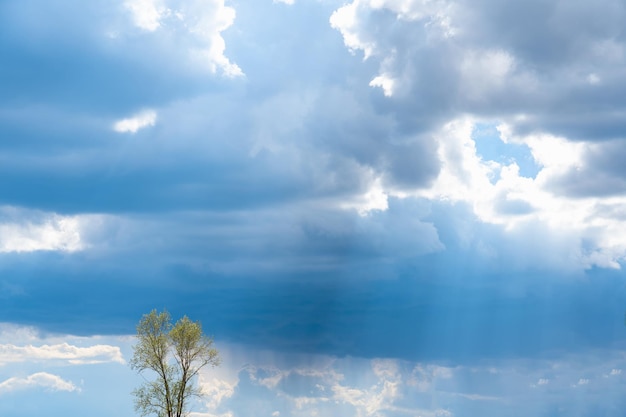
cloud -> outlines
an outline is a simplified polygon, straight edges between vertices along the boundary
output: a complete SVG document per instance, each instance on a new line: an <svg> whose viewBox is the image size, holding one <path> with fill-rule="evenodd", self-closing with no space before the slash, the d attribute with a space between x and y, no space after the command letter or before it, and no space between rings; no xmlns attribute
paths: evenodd
<svg viewBox="0 0 626 417"><path fill-rule="evenodd" d="M353 365L344 369L340 360L334 359L317 368L301 366L286 369L273 366L258 367L252 366L247 368L248 375L252 383L268 390L285 399L290 408L284 410L287 414L306 415L328 412L332 410L345 410L342 415L381 415L380 411L396 409L393 404L400 396L399 388L403 384L397 361L376 359L371 362L371 369L360 368L366 361L355 360ZM367 387L355 386L344 380L352 381L358 375L365 379L364 384L371 384ZM356 368L357 374L351 374ZM339 404L339 408L335 408L334 404ZM372 381L376 384L371 386Z"/></svg>
<svg viewBox="0 0 626 417"><path fill-rule="evenodd" d="M193 36L206 46L201 47L196 49L192 49L192 55L200 62L206 62L212 73L216 73L219 69L226 77L240 77L244 75L242 69L236 64L231 62L224 54L226 48L226 44L221 32L227 29L233 24L236 14L235 9L230 7L225 6L224 0L214 0L208 4L212 7L208 8L205 2L196 0L189 1L182 5L180 12L186 20L189 30L189 34Z"/></svg>
<svg viewBox="0 0 626 417"><path fill-rule="evenodd" d="M89 216L65 216L56 214L5 206L0 208L0 252L5 253L15 252L19 253L39 251L48 251L75 252L84 250L87 246L83 235L90 221Z"/></svg>
<svg viewBox="0 0 626 417"><path fill-rule="evenodd" d="M465 1L442 1L429 2L411 1L354 1L336 10L330 19L331 25L340 32L347 47L353 51L362 51L366 59L378 63L379 71L371 85L383 87L382 78L394 81L394 94L406 105L425 109L425 119L442 117L448 120L468 113L478 116L498 115L527 133L539 130L554 134L580 138L581 131L595 135L606 130L606 113L596 111L591 102L603 96L619 107L619 103L610 99L610 93L593 80L601 78L601 73L613 73L614 63L623 61L623 41L615 37L618 26L617 16L624 15L624 7L619 2L607 0L600 11L588 3L561 5L551 8L542 1L527 3L516 8L505 8L488 0L476 4ZM605 23L601 27L588 23L578 29L574 15L589 23L588 14ZM573 102L588 108L591 118L583 111L566 112ZM531 34L521 28L531 19L539 30ZM515 122L515 115L527 114L533 117ZM541 15L538 11L550 8L549 16ZM563 105L554 108L555 101ZM619 85L618 75L614 80Z"/></svg>
<svg viewBox="0 0 626 417"><path fill-rule="evenodd" d="M5 323L0 323L0 366L8 366L15 363L58 363L74 365L81 365L101 363L125 363L120 346L98 343L100 337L96 336L88 337L79 337L66 335L44 336L34 327L12 325Z"/></svg>
<svg viewBox="0 0 626 417"><path fill-rule="evenodd" d="M155 125L157 118L157 113L153 110L145 110L129 118L122 119L115 122L113 126L113 130L119 133L136 133L137 131L146 127L153 126Z"/></svg>
<svg viewBox="0 0 626 417"><path fill-rule="evenodd" d="M199 382L199 386L204 394L207 396L208 400L205 404L209 411L215 411L224 400L230 398L234 393L237 385L237 381L233 383L224 380L202 376Z"/></svg>
<svg viewBox="0 0 626 417"><path fill-rule="evenodd" d="M18 346L10 344L0 344L0 351L2 354L0 361L0 365L19 362L44 361L60 361L75 365L82 364L101 363L110 362L125 363L119 347L107 345L95 345L87 347L80 347L71 345L67 343L60 344L35 346L31 345L23 346Z"/></svg>
<svg viewBox="0 0 626 417"><path fill-rule="evenodd" d="M622 242L613 231L621 229L622 223L619 214L606 209L621 200L621 195L603 199L597 197L583 198L559 191L560 184L570 184L577 187L585 187L584 182L565 179L571 173L580 171L583 178L590 178L583 171L592 149L597 149L605 145L590 145L544 134L540 135L517 136L511 133L510 125L499 124L496 139L514 152L514 146L522 145L527 147L539 169L534 178L522 174L515 160L502 161L489 159L480 155L478 149L480 138L476 137L476 130L481 121L467 117L446 124L438 134L441 171L431 187L416 191L411 194L424 197L431 201L446 201L467 203L482 222L502 226L506 233L500 236L504 246L515 241L519 245L528 238L524 230L548 230L545 243L552 249L524 253L532 262L554 270L582 270L597 266L605 268L619 268L619 263L626 253L626 241ZM586 247L581 247L581 241L593 242ZM606 169L611 163L596 163ZM602 184L602 181L589 180L594 184ZM611 178L619 179L614 173Z"/></svg>
<svg viewBox="0 0 626 417"><path fill-rule="evenodd" d="M132 13L133 19L136 26L147 31L156 31L161 25L160 21L168 11L164 6L163 1L159 0L127 0L124 4L127 9Z"/></svg>
<svg viewBox="0 0 626 417"><path fill-rule="evenodd" d="M381 411L390 410L394 410L392 405L399 397L399 381L396 380L392 381L382 378L376 386L366 390L348 387L338 384L332 387L333 393L333 400L348 404L355 408L358 415L379 416Z"/></svg>
<svg viewBox="0 0 626 417"><path fill-rule="evenodd" d="M71 381L67 381L56 375L45 372L39 372L24 378L13 377L0 383L0 395L4 393L20 390L31 389L39 387L52 391L64 391L71 392L80 391L80 388L76 387Z"/></svg>
<svg viewBox="0 0 626 417"><path fill-rule="evenodd" d="M623 351L618 350L589 350L573 355L558 352L550 359L529 358L523 359L506 358L467 363L457 362L451 367L436 361L408 361L378 358L370 360L352 357L330 357L325 360L318 356L301 357L302 362L313 361L314 367L309 368L298 361L285 361L283 355L276 355L277 361L260 360L254 353L244 356L249 365L239 373L240 381L232 395L224 400L222 411L228 409L237 415L256 408L260 413L301 416L312 415L377 416L395 416L413 415L436 416L472 415L495 416L519 412L531 415L538 415L557 408L576 416L587 416L580 406L595 407L611 416L619 416L619 408L607 406L620 398L623 382L605 377L608 372L623 361ZM283 375L278 384L264 384L263 375ZM571 401L572 385L582 388L577 403ZM237 368L239 361L223 364Z"/></svg>
<svg viewBox="0 0 626 417"><path fill-rule="evenodd" d="M390 97L386 104L400 112L402 108L423 109L420 117L422 125L456 123L468 114L477 119L496 119L513 134L528 139L517 141L532 147L538 165L548 157L550 161L543 169L538 185L546 192L574 197L620 195L624 189L621 170L609 161L610 155L618 159L616 152L609 151L623 148L619 134L618 122L610 114L622 113L622 103L613 100L608 90L590 90L588 86L598 87L599 72L613 72L615 62L623 60L624 41L615 39L616 17L624 14L624 7L616 1L607 0L602 11L583 3L575 6L570 4L551 8L549 20L544 14L539 20L540 35L521 30L520 22L530 20L546 5L542 1L525 4L514 10L483 1L477 6L464 1L407 2L389 1L354 1L336 10L330 19L331 25L342 34L345 45L352 51L362 51L367 61L374 61L379 69L369 85L382 88L385 95ZM494 204L493 200L485 205L520 214L528 213L534 208L520 200L505 204ZM593 15L607 24L601 27L591 24L576 28L574 16ZM610 101L615 112L599 112L593 103L602 97ZM621 75L614 78L614 88L621 89ZM613 138L612 146L595 142ZM592 66L586 57L595 56ZM602 261L603 266L616 264ZM488 171L495 167L482 166Z"/></svg>
<svg viewBox="0 0 626 417"><path fill-rule="evenodd" d="M466 52L463 63L460 68L461 76L461 81L465 87L465 93L471 99L478 102L498 90L506 87L505 83L510 81L510 75L515 69L515 59L508 52L500 50L491 50L471 51Z"/></svg>
<svg viewBox="0 0 626 417"><path fill-rule="evenodd" d="M557 408L567 414L579 417L591 415L585 410L593 408L610 416L619 416L621 408L613 406L616 400L620 405L623 382L604 377L607 371L624 361L623 351L618 350L589 350L573 355L558 353L550 359L520 359L508 358L466 363L457 363L451 368L438 362L406 361L379 358L370 360L352 357L333 358L324 362L316 356L301 359L314 361L317 365L308 372L303 372L302 364L294 363L265 362L265 368L260 367L255 354L246 357L252 367L240 372L240 381L233 394L223 405L237 415L255 409L266 414L303 416L310 415L379 416L397 417L407 415L440 416L472 415L495 416L519 413L526 415L543 415ZM258 376L264 368L285 376L278 385L266 385ZM571 400L573 386L582 388L577 394L577 402ZM427 385L415 384L415 378L429 380ZM586 378L578 377L582 372Z"/></svg>
<svg viewBox="0 0 626 417"><path fill-rule="evenodd" d="M73 252L83 249L79 231L79 223L75 219L59 217L52 217L42 224L4 224L0 225L0 235L2 235L2 239L0 239L0 252L19 252L44 251L60 251Z"/></svg>
<svg viewBox="0 0 626 417"><path fill-rule="evenodd" d="M619 162L624 155L624 140L611 140L598 143L578 143L578 158L572 158L573 162L564 166L561 170L548 180L546 186L556 193L576 200L591 198L620 198L626 189L626 174Z"/></svg>
<svg viewBox="0 0 626 417"><path fill-rule="evenodd" d="M232 25L235 19L235 8L225 6L224 0L213 0L206 2L195 0L127 0L124 5L131 13L136 26L149 32L156 32L160 30L168 30L173 32L175 37L181 40L190 46L188 50L190 59L213 73L220 71L227 77L239 77L244 75L239 66L231 62L224 54L226 45L221 33Z"/></svg>
<svg viewBox="0 0 626 417"><path fill-rule="evenodd" d="M379 75L372 80L369 85L373 87L378 87L382 88L385 96L389 97L393 95L395 88L396 81L392 78L386 75Z"/></svg>

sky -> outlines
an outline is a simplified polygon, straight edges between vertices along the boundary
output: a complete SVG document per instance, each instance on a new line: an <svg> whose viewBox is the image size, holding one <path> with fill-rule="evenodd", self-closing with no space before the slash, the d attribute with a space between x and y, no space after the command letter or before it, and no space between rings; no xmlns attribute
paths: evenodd
<svg viewBox="0 0 626 417"><path fill-rule="evenodd" d="M626 417L626 164L626 3L619 0L530 0L519 2L476 0L23 0L0 3L0 416L135 416L131 391L144 380L130 368L136 322L153 308L200 321L222 355L222 366L204 371L198 381L207 396L193 404L192 417L476 417L525 416Z"/></svg>

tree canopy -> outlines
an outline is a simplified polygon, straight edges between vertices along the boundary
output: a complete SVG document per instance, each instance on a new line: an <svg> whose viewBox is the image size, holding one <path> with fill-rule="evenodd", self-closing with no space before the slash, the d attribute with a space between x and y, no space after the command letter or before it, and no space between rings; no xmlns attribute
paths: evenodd
<svg viewBox="0 0 626 417"><path fill-rule="evenodd" d="M213 340L205 335L199 322L192 322L186 315L172 325L171 315L166 311L160 312L153 310L148 314L144 315L137 326L137 343L134 347L134 354L130 364L131 368L142 374L148 370L157 375L154 380L148 380L140 387L133 391L135 398L135 408L143 417L154 413L159 417L182 417L188 414L189 401L191 397L202 395L201 389L196 386L195 381L201 369L208 365L217 366L220 362L218 352L213 346Z"/></svg>

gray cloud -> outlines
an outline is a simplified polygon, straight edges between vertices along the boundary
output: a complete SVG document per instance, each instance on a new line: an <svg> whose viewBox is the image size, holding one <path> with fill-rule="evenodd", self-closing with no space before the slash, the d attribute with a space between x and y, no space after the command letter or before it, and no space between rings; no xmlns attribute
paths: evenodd
<svg viewBox="0 0 626 417"><path fill-rule="evenodd" d="M548 182L547 187L557 193L576 198L587 197L606 197L623 195L626 191L626 167L624 163L626 156L625 140L613 140L591 145L585 151L580 166L576 166L553 178Z"/></svg>
<svg viewBox="0 0 626 417"><path fill-rule="evenodd" d="M623 76L624 39L621 35L621 23L625 10L621 2L609 0L601 4L580 2L554 2L538 0L511 5L487 1L483 2L445 1L431 3L429 7L410 2L403 13L391 2L382 2L382 7L369 9L366 3L358 3L356 15L356 24L343 32L357 37L359 47L372 52L370 58L379 64L379 74L394 78L397 86L388 106L393 106L406 124L411 118L417 125L428 126L467 112L480 117L497 117L511 123L519 133L543 131L582 140L598 140L620 137L622 124L618 115L624 112ZM514 119L519 114L526 114L525 122ZM411 115L403 113L403 109L411 109Z"/></svg>

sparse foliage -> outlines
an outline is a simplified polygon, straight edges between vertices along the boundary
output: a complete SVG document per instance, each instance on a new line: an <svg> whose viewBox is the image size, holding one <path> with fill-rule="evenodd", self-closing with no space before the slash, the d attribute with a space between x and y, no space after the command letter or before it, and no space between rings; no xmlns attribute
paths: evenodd
<svg viewBox="0 0 626 417"><path fill-rule="evenodd" d="M201 369L208 365L213 366L219 365L218 351L214 348L212 339L204 335L199 322L193 322L185 316L173 325L170 314L166 311L159 313L155 310L144 315L137 326L137 343L134 347L134 354L130 364L131 368L142 374L146 371L153 371L157 377L151 381L147 380L141 387L133 391L135 398L135 408L143 416L154 414L159 417L182 417L188 414L189 399L194 396L201 396L201 391L195 384L195 378Z"/></svg>

